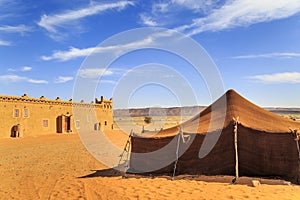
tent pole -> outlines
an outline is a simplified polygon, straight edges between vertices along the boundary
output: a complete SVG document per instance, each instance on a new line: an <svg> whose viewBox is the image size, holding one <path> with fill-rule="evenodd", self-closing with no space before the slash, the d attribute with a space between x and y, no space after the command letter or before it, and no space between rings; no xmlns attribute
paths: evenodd
<svg viewBox="0 0 300 200"><path fill-rule="evenodd" d="M131 150L131 138L133 133L132 130L128 139L128 143L126 144L128 144L127 151L126 163L124 173L125 178L126 176L127 170L128 170L130 166L128 165L130 164L129 159L131 158L129 158Z"/></svg>
<svg viewBox="0 0 300 200"><path fill-rule="evenodd" d="M299 144L299 140L300 139L296 140L298 153L298 178L298 182L300 182L300 179L299 181L300 177L299 178L300 174L300 155Z"/></svg>
<svg viewBox="0 0 300 200"><path fill-rule="evenodd" d="M298 159L300 159L300 153L299 144L299 140L296 140L296 142L298 153Z"/></svg>
<svg viewBox="0 0 300 200"><path fill-rule="evenodd" d="M133 129L131 129L131 131L126 143L126 144L121 155L120 154L120 158L118 166L120 166L122 160L125 153L126 152L127 154L126 159L124 163L124 173L123 178L127 177L126 176L127 171L129 168L129 156L131 149L131 138L133 134Z"/></svg>
<svg viewBox="0 0 300 200"><path fill-rule="evenodd" d="M299 141L299 134L297 130L294 130L294 132L296 136L295 137L295 141L297 146L298 154L298 174L300 174L300 156ZM299 176L298 178L300 178Z"/></svg>
<svg viewBox="0 0 300 200"><path fill-rule="evenodd" d="M180 127L180 130L178 134L177 135L178 138L177 141L176 155L176 159L174 165L172 179L173 181L175 176L177 164L178 163L178 159L179 155L178 157L179 150L180 140L181 132L182 132Z"/></svg>
<svg viewBox="0 0 300 200"><path fill-rule="evenodd" d="M238 123L239 117L235 118L233 118L234 126L234 138L235 154L235 180L232 182L235 182L239 177L239 169L238 162L239 164L238 157L238 142L237 138L238 130Z"/></svg>
<svg viewBox="0 0 300 200"><path fill-rule="evenodd" d="M300 174L300 150L299 146L300 134L298 131L298 129L292 129L290 126L289 129L292 135L293 136L296 143L298 154L298 183L300 180L300 176L299 178Z"/></svg>
<svg viewBox="0 0 300 200"><path fill-rule="evenodd" d="M293 129L289 127L289 129L291 133L294 138L294 139L296 142L298 153L298 159L300 159L300 151L299 147L300 133L299 134L298 129Z"/></svg>

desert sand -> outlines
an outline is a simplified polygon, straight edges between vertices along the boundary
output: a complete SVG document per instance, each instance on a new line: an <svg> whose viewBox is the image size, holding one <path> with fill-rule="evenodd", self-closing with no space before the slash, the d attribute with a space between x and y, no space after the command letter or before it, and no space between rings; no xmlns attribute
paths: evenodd
<svg viewBox="0 0 300 200"><path fill-rule="evenodd" d="M257 187L253 187L246 184L230 184L230 181L220 178L224 181L205 181L197 179L185 179L177 176L172 182L168 176L153 178L149 177L131 176L124 178L117 172L108 168L92 157L87 151L76 134L64 135L52 135L23 138L14 138L0 139L0 199L300 199L300 186L294 185L277 185L263 184ZM107 133L110 139L120 146L126 143L126 136L117 132L111 132Z"/></svg>

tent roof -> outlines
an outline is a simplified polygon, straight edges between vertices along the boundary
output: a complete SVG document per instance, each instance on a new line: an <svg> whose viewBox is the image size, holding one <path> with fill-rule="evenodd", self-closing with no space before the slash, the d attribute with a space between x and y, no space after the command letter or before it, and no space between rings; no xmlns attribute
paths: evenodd
<svg viewBox="0 0 300 200"><path fill-rule="evenodd" d="M229 123L233 123L233 117L239 117L239 123L246 127L256 130L263 131L271 133L283 133L290 132L289 128L296 129L300 129L300 123L283 117L270 112L252 103L231 89L226 92L225 94L204 110L189 120L180 125L164 130L155 135L155 137L162 137L169 136L177 134L181 126L182 131L186 133L190 133L205 134L209 132L227 127Z"/></svg>

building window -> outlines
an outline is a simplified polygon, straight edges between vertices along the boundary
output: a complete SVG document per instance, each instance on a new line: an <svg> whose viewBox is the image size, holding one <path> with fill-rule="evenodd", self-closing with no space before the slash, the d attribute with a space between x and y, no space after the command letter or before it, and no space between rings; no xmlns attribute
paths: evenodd
<svg viewBox="0 0 300 200"><path fill-rule="evenodd" d="M48 127L48 120L46 119L44 120L43 121L43 127Z"/></svg>
<svg viewBox="0 0 300 200"><path fill-rule="evenodd" d="M80 126L80 121L78 120L76 120L75 123L76 128L78 129Z"/></svg>
<svg viewBox="0 0 300 200"><path fill-rule="evenodd" d="M106 122L105 120L104 125L107 126L107 121Z"/></svg>
<svg viewBox="0 0 300 200"><path fill-rule="evenodd" d="M18 109L14 109L14 114L12 115L16 118L18 118L20 115L20 110Z"/></svg>
<svg viewBox="0 0 300 200"><path fill-rule="evenodd" d="M29 117L29 110L26 108L25 107L23 114L24 118L25 118Z"/></svg>

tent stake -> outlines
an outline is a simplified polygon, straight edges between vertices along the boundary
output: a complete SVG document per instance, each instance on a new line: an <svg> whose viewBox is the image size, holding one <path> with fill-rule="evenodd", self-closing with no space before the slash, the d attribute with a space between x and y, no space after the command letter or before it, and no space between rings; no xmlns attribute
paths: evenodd
<svg viewBox="0 0 300 200"><path fill-rule="evenodd" d="M235 153L235 179L232 181L234 184L239 177L239 169L238 162L239 164L238 159L238 143L237 136L238 130L239 116L236 118L233 117L234 129L234 137Z"/></svg>

